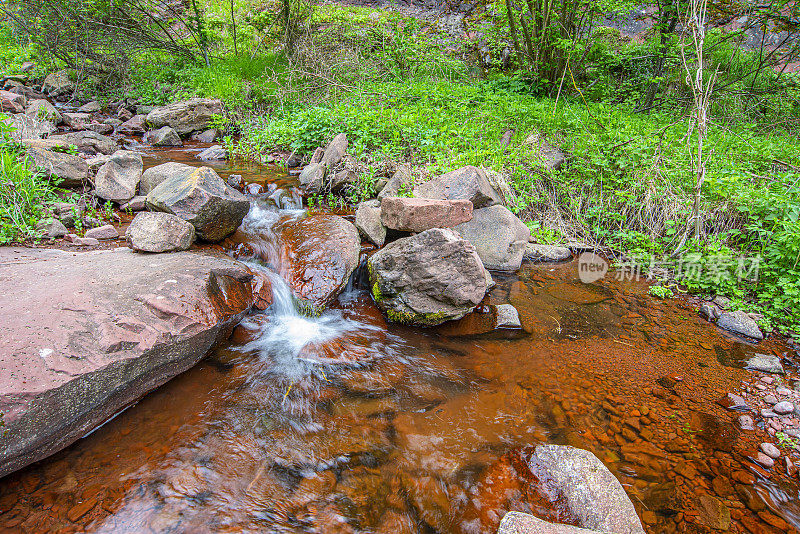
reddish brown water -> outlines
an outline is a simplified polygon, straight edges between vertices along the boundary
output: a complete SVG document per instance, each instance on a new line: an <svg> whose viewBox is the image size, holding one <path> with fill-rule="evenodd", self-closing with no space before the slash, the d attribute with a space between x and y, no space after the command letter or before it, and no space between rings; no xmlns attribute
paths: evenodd
<svg viewBox="0 0 800 534"><path fill-rule="evenodd" d="M524 447L546 442L572 445L593 451L621 481L649 532L703 532L723 514L702 495L713 495L731 514L730 532L784 532L800 526L797 480L787 477L781 460L767 473L750 461L765 433L737 431L735 416L715 402L756 377L740 368L743 359L756 352L787 353L785 346L770 340L755 347L728 336L696 316L693 305L683 301L659 301L648 296L646 284L605 279L587 286L577 281L575 263L524 266L519 275L499 276L487 304L512 303L520 312L525 332L465 336L466 324L426 330L387 325L364 291L351 290L328 316L356 322L365 327L303 348L304 359L359 349L366 362L356 367L291 363L276 354L227 346L65 451L0 481L0 529L11 532L392 532L491 533L507 510L527 511L552 520L570 522L556 495L544 495L526 468ZM240 345L282 325L275 319L257 334L258 317L234 336Z"/></svg>

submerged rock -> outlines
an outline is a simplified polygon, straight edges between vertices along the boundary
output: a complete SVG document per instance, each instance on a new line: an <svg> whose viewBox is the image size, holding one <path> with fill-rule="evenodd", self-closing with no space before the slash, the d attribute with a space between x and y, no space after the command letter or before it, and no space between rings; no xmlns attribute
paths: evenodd
<svg viewBox="0 0 800 534"><path fill-rule="evenodd" d="M354 270L358 267L361 241L356 227L344 218L326 213L314 213L306 217L291 219L280 225L279 231L285 260L281 273L293 292L308 313L317 314L330 304L346 286Z"/></svg>
<svg viewBox="0 0 800 534"><path fill-rule="evenodd" d="M4 432L0 433L0 477L57 452L83 436L144 395L196 364L219 341L225 338L253 304L251 274L238 262L218 254L186 252L161 255L141 255L124 248L79 254L50 250L3 247L0 251L0 277L14 280L0 295L0 310L6 335L0 336L0 361L5 372L0 373L0 409L3 413Z"/></svg>
<svg viewBox="0 0 800 534"><path fill-rule="evenodd" d="M595 455L588 451L567 446L553 445L538 445L529 457L529 466L542 484L552 491L562 495L568 508L578 519L582 527L611 533L628 534L644 534L644 530L631 501L620 483Z"/></svg>
<svg viewBox="0 0 800 534"><path fill-rule="evenodd" d="M764 337L757 324L746 312L740 310L731 312L723 312L719 317L717 321L717 326L731 332L745 336L753 339L760 340Z"/></svg>
<svg viewBox="0 0 800 534"><path fill-rule="evenodd" d="M160 128L168 125L181 135L187 135L194 132L208 129L214 117L222 114L223 106L221 100L198 98L191 99L156 108L149 112L146 119L149 124L156 128Z"/></svg>
<svg viewBox="0 0 800 534"><path fill-rule="evenodd" d="M229 187L221 177L210 167L202 167L193 170L191 174L185 175L180 173L170 176L147 194L147 204L149 209L173 214L189 222L194 226L199 238L211 242L217 242L232 234L237 229L248 212L250 207L249 200L239 192Z"/></svg>
<svg viewBox="0 0 800 534"><path fill-rule="evenodd" d="M370 257L368 264L373 297L378 305L392 321L427 326L437 325L449 320L459 319L474 309L483 299L491 282L491 277L484 267L474 247L449 229L430 229L414 236L394 241Z"/></svg>
<svg viewBox="0 0 800 534"><path fill-rule="evenodd" d="M193 226L179 217L168 213L160 212L139 212L131 223L126 233L126 237L132 249L138 251L156 253L180 251L189 249L195 238L195 231Z"/></svg>
<svg viewBox="0 0 800 534"><path fill-rule="evenodd" d="M414 197L452 200L463 199L471 201L476 210L497 204L501 204L502 200L497 193L491 186L484 172L479 168L472 166L467 166L433 179L414 188Z"/></svg>
<svg viewBox="0 0 800 534"><path fill-rule="evenodd" d="M771 354L757 354L746 361L745 368L747 369L759 371L766 373L779 374L784 374L785 372L779 357Z"/></svg>
<svg viewBox="0 0 800 534"><path fill-rule="evenodd" d="M516 216L503 206L495 205L490 207L474 210L472 220L454 227L455 231L459 233L462 237L473 244L486 269L508 271L514 271L520 268L525 250L530 236L530 230Z"/></svg>

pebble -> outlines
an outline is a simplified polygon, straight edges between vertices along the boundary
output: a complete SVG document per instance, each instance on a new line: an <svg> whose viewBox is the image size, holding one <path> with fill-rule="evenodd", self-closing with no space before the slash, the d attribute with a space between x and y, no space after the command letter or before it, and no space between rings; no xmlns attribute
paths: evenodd
<svg viewBox="0 0 800 534"><path fill-rule="evenodd" d="M775 445L771 443L765 442L760 445L761 451L768 456L773 459L777 459L780 455L780 451Z"/></svg>
<svg viewBox="0 0 800 534"><path fill-rule="evenodd" d="M755 430L755 426L753 418L748 415L743 415L738 418L739 425L742 430Z"/></svg>
<svg viewBox="0 0 800 534"><path fill-rule="evenodd" d="M765 383L768 384L772 384L774 381L774 377L768 376L762 376L760 380Z"/></svg>
<svg viewBox="0 0 800 534"><path fill-rule="evenodd" d="M778 417L778 414L771 410L767 409L761 409L761 416L764 418L769 418Z"/></svg>
<svg viewBox="0 0 800 534"><path fill-rule="evenodd" d="M788 436L796 438L800 437L800 428L789 428L791 429L786 429L785 432Z"/></svg>
<svg viewBox="0 0 800 534"><path fill-rule="evenodd" d="M792 392L787 388L783 386L776 388L776 393L779 395L785 396L789 396Z"/></svg>
<svg viewBox="0 0 800 534"><path fill-rule="evenodd" d="M792 413L794 410L794 405L790 402L786 401L782 401L778 403L773 407L774 412L782 415Z"/></svg>
<svg viewBox="0 0 800 534"><path fill-rule="evenodd" d="M755 386L757 390L763 391L767 389L767 386L766 386L762 384L756 384Z"/></svg>
<svg viewBox="0 0 800 534"><path fill-rule="evenodd" d="M764 467L769 468L773 467L774 463L774 459L759 451L756 456L755 461Z"/></svg>
<svg viewBox="0 0 800 534"><path fill-rule="evenodd" d="M778 402L777 398L773 395L769 394L770 395L766 395L763 399L764 402L768 404L773 405L777 404Z"/></svg>

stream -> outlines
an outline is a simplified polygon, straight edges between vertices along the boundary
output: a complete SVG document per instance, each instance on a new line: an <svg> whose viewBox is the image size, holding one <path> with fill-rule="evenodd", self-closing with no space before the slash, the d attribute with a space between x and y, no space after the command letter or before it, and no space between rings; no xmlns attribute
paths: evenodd
<svg viewBox="0 0 800 534"><path fill-rule="evenodd" d="M517 274L492 273L497 283L483 304L514 304L525 328L479 334L486 313L428 330L387 323L357 275L335 304L318 318L300 316L280 272L279 238L269 231L277 221L305 214L299 209L278 209L265 199L255 202L241 230L253 239L247 243L270 261L255 262L239 247L226 251L268 273L273 287L273 306L246 318L225 346L67 449L4 479L0 490L0 530L10 532L107 532L434 533L493 534L505 512L517 509L553 522L574 522L558 495L545 493L525 465L528 448L541 443L567 444L593 451L622 483L649 533L709 532L729 514L731 532L787 532L800 528L800 487L779 462L768 473L750 461L765 433L739 431L735 414L717 402L758 379L741 366L755 353L795 354L778 340L753 345L726 334L699 317L688 299L659 300L648 295L648 283L605 278L589 285L577 281L577 263L525 264ZM241 174L246 182L289 191L297 182L272 166L215 164L220 175ZM193 147L145 153L146 167L173 160L198 165ZM708 506L706 493L723 507Z"/></svg>

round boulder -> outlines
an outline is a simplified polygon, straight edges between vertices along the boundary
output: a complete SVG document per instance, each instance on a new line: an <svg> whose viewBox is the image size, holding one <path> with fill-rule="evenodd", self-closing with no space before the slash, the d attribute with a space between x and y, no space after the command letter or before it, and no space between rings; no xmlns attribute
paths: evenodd
<svg viewBox="0 0 800 534"><path fill-rule="evenodd" d="M186 250L190 247L195 238L195 231L193 226L177 216L161 212L139 212L131 223L126 233L126 237L132 249L138 251L156 253Z"/></svg>

